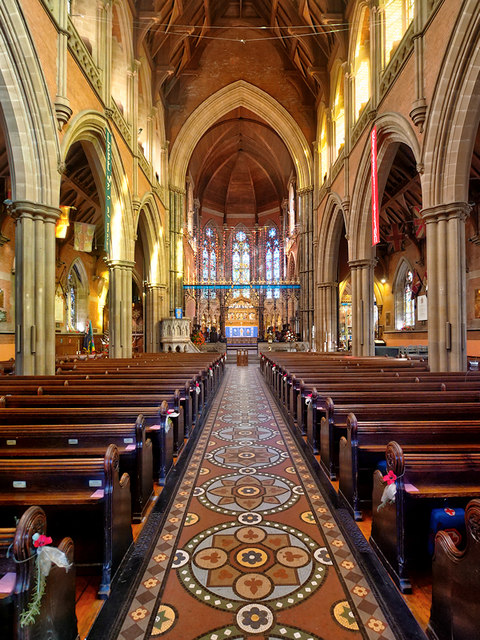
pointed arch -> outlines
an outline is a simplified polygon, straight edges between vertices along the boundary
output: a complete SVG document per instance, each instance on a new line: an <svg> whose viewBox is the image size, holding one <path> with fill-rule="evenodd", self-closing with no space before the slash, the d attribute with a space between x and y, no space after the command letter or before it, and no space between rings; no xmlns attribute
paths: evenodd
<svg viewBox="0 0 480 640"><path fill-rule="evenodd" d="M338 252L342 230L348 228L348 220L339 194L332 192L328 196L322 218L319 227L317 241L317 255L322 256L322 260L317 263L317 282L335 282L337 278Z"/></svg>
<svg viewBox="0 0 480 640"><path fill-rule="evenodd" d="M347 233L350 239L349 246L351 260L363 259L372 257L373 252L371 244L371 162L370 142L368 138L365 145L352 192L353 196ZM404 117L396 113L389 112L382 115L375 121L379 143L377 152L378 174L378 191L380 201L399 145L404 143L411 151L418 166L421 161L421 151L419 142L411 125ZM423 175L419 175L423 186Z"/></svg>
<svg viewBox="0 0 480 640"><path fill-rule="evenodd" d="M202 136L215 122L235 108L244 107L252 111L267 121L282 139L290 153L296 167L298 184L299 189L310 187L313 183L312 170L312 158L310 148L300 127L284 107L268 94L257 87L243 80L239 80L221 89L207 99L190 115L177 136L170 155L170 180L172 185L178 188L183 188L191 155Z"/></svg>
<svg viewBox="0 0 480 640"><path fill-rule="evenodd" d="M424 183L424 208L452 202L468 202L469 171L480 117L480 13L477 0L466 0L460 13L457 23L452 30L452 35L441 69L429 113L425 136L424 155L425 174Z"/></svg>
<svg viewBox="0 0 480 640"><path fill-rule="evenodd" d="M29 30L21 9L17 0L3 0L0 4L0 117L3 121L12 178L12 200L35 202L58 208L60 179L58 170L60 155L55 119L45 80Z"/></svg>
<svg viewBox="0 0 480 640"><path fill-rule="evenodd" d="M154 195L150 192L146 192L142 198L138 211L135 223L136 235L141 234L142 241L146 255L146 278L150 284L157 284L166 285L168 278L168 266L166 261L167 255L165 244L166 233L158 205Z"/></svg>
<svg viewBox="0 0 480 640"><path fill-rule="evenodd" d="M134 231L136 226L133 214L133 208L126 173L114 136L112 136L112 203L112 233L111 254L109 259L134 261ZM94 169L93 174L96 181L98 192L103 195L100 200L104 203L105 183L105 132L108 122L103 114L92 110L86 110L79 113L70 123L61 144L61 156L64 163L72 145L77 142L85 142L87 158Z"/></svg>

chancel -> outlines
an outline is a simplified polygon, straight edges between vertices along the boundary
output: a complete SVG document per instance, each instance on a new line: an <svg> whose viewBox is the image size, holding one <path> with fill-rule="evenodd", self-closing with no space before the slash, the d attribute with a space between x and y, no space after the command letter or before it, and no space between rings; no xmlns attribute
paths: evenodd
<svg viewBox="0 0 480 640"><path fill-rule="evenodd" d="M480 534L480 0L25 0L1 0L0 15L0 638L69 640L188 640L265 639L471 640L479 637Z"/></svg>

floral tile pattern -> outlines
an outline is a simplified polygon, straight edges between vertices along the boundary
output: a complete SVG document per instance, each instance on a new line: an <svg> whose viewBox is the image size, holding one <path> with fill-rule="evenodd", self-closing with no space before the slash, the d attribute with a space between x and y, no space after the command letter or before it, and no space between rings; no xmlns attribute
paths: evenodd
<svg viewBox="0 0 480 640"><path fill-rule="evenodd" d="M252 366L246 368L228 367L225 380L215 399L156 545L118 636L122 640L145 640L156 637L172 640L228 640L245 639L344 640L348 639L393 640L394 634L333 517L311 472L263 382L259 370Z"/></svg>

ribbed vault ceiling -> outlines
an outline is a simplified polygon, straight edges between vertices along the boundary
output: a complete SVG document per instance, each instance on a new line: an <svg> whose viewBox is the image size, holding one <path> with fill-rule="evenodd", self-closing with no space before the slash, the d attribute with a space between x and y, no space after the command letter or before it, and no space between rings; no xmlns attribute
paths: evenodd
<svg viewBox="0 0 480 640"><path fill-rule="evenodd" d="M254 114L243 108L237 108L210 128L202 138L194 151L190 164L189 172L196 187L196 196L204 206L224 214L224 222L228 224L228 217L240 214L249 214L250 218L249 223L254 224L258 222L258 212L276 209L279 214L281 202L286 196L286 183L294 168L289 154L283 142L268 124Z"/></svg>

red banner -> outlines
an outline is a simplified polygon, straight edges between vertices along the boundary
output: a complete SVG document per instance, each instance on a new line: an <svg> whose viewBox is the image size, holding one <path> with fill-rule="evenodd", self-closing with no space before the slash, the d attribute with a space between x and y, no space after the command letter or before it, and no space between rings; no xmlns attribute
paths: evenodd
<svg viewBox="0 0 480 640"><path fill-rule="evenodd" d="M371 133L371 168L372 204L372 246L374 246L380 242L379 221L378 194L377 171L377 131L375 126Z"/></svg>

